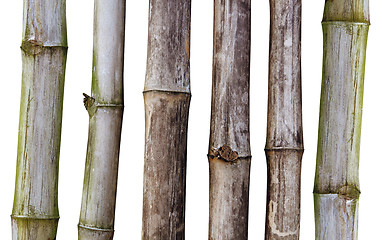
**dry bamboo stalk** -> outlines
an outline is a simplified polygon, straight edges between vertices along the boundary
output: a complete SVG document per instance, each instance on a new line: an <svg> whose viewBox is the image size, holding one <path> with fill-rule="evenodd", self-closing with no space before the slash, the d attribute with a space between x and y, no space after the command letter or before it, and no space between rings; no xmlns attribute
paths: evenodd
<svg viewBox="0 0 382 240"><path fill-rule="evenodd" d="M22 84L18 144L16 179L14 201L12 216L12 239L55 239L59 217L58 206L58 168L61 133L61 127L67 45L66 31L65 0L24 0L22 51Z"/></svg>
<svg viewBox="0 0 382 240"><path fill-rule="evenodd" d="M326 1L324 15L322 23L324 48L323 57L323 70L321 96L317 155L316 172L314 190L316 234L316 239L358 239L358 204L360 191L359 180L359 157L364 79L366 48L369 23L369 11L368 0L338 0L336 1Z"/></svg>
<svg viewBox="0 0 382 240"><path fill-rule="evenodd" d="M143 211L142 239L161 239L165 240L176 239L184 239L186 164L188 115L190 99L190 36L191 0L150 0L148 46L146 78L144 91L145 113L145 155L144 178Z"/></svg>
<svg viewBox="0 0 382 240"><path fill-rule="evenodd" d="M84 103L89 115L89 132L84 181L81 210L78 228L78 238L82 240L105 240L113 239L114 229L114 217L116 197L118 168L123 110L123 70L125 15L125 0L96 0L94 7L93 73L92 88L92 97L85 95Z"/></svg>
<svg viewBox="0 0 382 240"><path fill-rule="evenodd" d="M301 94L301 0L290 0L286 1L270 0L271 17L270 32L269 80L268 89L268 105L267 136L265 150L267 160L268 178L266 224L265 239L299 239L300 221L300 197L301 163L303 151L302 107Z"/></svg>
<svg viewBox="0 0 382 240"><path fill-rule="evenodd" d="M249 90L250 68L250 0L216 0L214 7L214 42L212 100L210 135L209 150L208 154L210 171L209 222L209 239L219 240L236 240L247 239L248 233L248 210L250 167L251 158L250 153L249 116Z"/></svg>

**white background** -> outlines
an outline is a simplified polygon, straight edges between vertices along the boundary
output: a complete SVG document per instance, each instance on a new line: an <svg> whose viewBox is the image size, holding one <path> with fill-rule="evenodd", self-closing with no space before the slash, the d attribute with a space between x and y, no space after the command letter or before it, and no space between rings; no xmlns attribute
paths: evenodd
<svg viewBox="0 0 382 240"><path fill-rule="evenodd" d="M88 129L88 115L83 106L82 92L90 94L91 81L92 49L93 0L67 0L67 11L68 41L69 47L66 74L59 182L59 200L60 218L57 239L77 239L77 226L80 208ZM115 226L115 240L141 238L142 196L144 141L144 109L142 92L144 83L146 60L148 1L127 0L125 60L125 108L121 148ZM209 174L207 157L210 114L212 59L213 1L193 0L192 5L191 48L191 86L192 96L189 122L186 209L186 239L208 239L208 198ZM0 87L0 148L1 156L0 179L1 186L0 205L0 223L1 239L11 239L10 216L12 210L15 174L21 81L21 55L20 51L22 24L22 0L4 2L0 10L0 75L2 87ZM380 119L382 108L380 108L382 83L379 71L381 67L380 59L382 38L382 7L382 1L371 1L371 23L367 52L360 168L361 191L360 204L359 239L375 239L381 225L377 219L382 213L382 205L378 203L382 197L380 189L382 160L379 154L381 129ZM251 108L251 133L252 159L249 218L249 239L264 239L266 188L266 163L264 151L266 132L269 23L269 1L252 0ZM321 20L325 1L303 0L302 49L303 116L305 149L302 173L301 240L314 239L313 184L314 180L322 65L322 41Z"/></svg>

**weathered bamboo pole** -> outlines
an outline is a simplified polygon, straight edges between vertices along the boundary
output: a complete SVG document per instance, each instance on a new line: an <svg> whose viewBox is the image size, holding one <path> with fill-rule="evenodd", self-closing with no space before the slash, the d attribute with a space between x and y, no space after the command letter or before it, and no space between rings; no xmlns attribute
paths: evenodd
<svg viewBox="0 0 382 240"><path fill-rule="evenodd" d="M144 178L143 209L142 239L150 239L177 240L184 239L186 168L188 115L190 99L190 42L191 0L150 0L148 46L146 77L144 92L145 112L145 155Z"/></svg>
<svg viewBox="0 0 382 240"><path fill-rule="evenodd" d="M366 48L369 24L369 11L368 0L338 0L334 1L326 1L322 24L324 49L323 54L323 70L321 96L319 126L316 171L314 190L316 239L357 239L358 231L358 204L360 191L359 180L359 158L364 81Z"/></svg>
<svg viewBox="0 0 382 240"><path fill-rule="evenodd" d="M84 103L89 115L89 132L83 190L81 212L78 227L78 238L82 240L106 240L113 239L114 229L114 218L116 198L118 167L124 100L123 96L124 31L125 27L125 0L96 0L94 7L93 68L92 91L92 97L85 95Z"/></svg>
<svg viewBox="0 0 382 240"><path fill-rule="evenodd" d="M213 68L212 100L209 150L208 154L210 173L209 214L209 239L220 240L238 240L247 239L248 233L248 210L250 167L251 162L249 124L249 90L250 68L250 23L251 17L250 0L216 0L214 7L214 35Z"/></svg>
<svg viewBox="0 0 382 240"><path fill-rule="evenodd" d="M299 239L300 221L300 197L301 163L303 151L302 107L301 94L301 0L290 0L286 1L276 0L270 0L271 19L270 28L269 82L268 87L268 105L267 136L265 150L267 160L268 178L265 239Z"/></svg>
<svg viewBox="0 0 382 240"><path fill-rule="evenodd" d="M22 86L20 110L16 177L14 201L12 215L12 239L55 239L59 217L58 206L58 168L60 145L62 112L64 88L65 68L67 52L66 22L65 11L65 0L24 0L23 27L23 34L21 47L22 53Z"/></svg>

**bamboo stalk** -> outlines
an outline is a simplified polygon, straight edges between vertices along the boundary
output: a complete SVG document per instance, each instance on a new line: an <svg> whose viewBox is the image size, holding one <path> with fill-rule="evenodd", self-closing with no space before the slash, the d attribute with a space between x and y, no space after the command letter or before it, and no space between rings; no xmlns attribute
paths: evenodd
<svg viewBox="0 0 382 240"><path fill-rule="evenodd" d="M339 0L335 1L326 1L322 24L324 49L323 54L323 69L317 155L316 172L314 190L316 239L358 239L358 204L360 191L359 180L359 156L362 112L364 79L366 48L369 24L369 9L367 0Z"/></svg>
<svg viewBox="0 0 382 240"><path fill-rule="evenodd" d="M241 1L237 0L216 0L214 7L214 41L212 99L210 134L209 150L208 154L210 173L209 218L209 239L218 239L231 240L248 239L248 208L250 168L251 158L250 151L249 118L249 89L250 67L250 0Z"/></svg>
<svg viewBox="0 0 382 240"><path fill-rule="evenodd" d="M61 133L61 127L65 71L67 48L65 6L65 0L24 0L23 27L23 32L21 48L22 52L22 84L19 127L15 191L12 215L12 239L55 239L59 217L58 206L58 168Z"/></svg>
<svg viewBox="0 0 382 240"><path fill-rule="evenodd" d="M144 91L145 113L145 155L144 178L143 209L142 239L184 239L186 166L187 138L187 132L189 105L191 96L190 91L190 42L191 0L150 0L148 46L146 78Z"/></svg>
<svg viewBox="0 0 382 240"><path fill-rule="evenodd" d="M113 239L114 229L114 218L116 198L118 167L121 134L124 102L123 103L123 71L125 16L125 0L114 0L108 1L96 0L94 7L93 74L92 85L92 97L85 95L84 103L89 115L89 132L83 190L81 212L78 227L78 238L82 240L88 239L93 240Z"/></svg>
<svg viewBox="0 0 382 240"><path fill-rule="evenodd" d="M278 0L270 0L271 17L270 32L269 81L268 88L268 105L267 136L265 150L267 161L268 178L265 239L299 239L300 215L301 163L303 152L302 108L301 91L301 0L282 1Z"/></svg>

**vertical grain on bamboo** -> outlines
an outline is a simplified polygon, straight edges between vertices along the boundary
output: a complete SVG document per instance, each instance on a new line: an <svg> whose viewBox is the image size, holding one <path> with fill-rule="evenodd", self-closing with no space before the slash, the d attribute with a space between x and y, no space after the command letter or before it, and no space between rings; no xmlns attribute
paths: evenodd
<svg viewBox="0 0 382 240"><path fill-rule="evenodd" d="M337 1L326 1L322 24L324 49L323 54L323 70L321 94L319 126L316 171L314 190L316 239L358 239L358 204L360 192L359 177L359 160L364 80L366 48L369 24L369 8L367 0L339 0Z"/></svg>
<svg viewBox="0 0 382 240"><path fill-rule="evenodd" d="M84 104L89 114L89 131L81 210L78 228L78 238L82 240L100 240L113 239L114 229L114 218L116 199L118 168L121 134L124 102L123 97L124 32L125 28L125 0L112 0L108 1L96 0L94 7L93 59L92 97L85 94Z"/></svg>
<svg viewBox="0 0 382 240"><path fill-rule="evenodd" d="M23 29L21 49L22 55L22 86L20 108L17 163L14 201L12 215L12 239L55 239L59 217L58 204L58 167L60 146L65 70L67 48L65 6L65 0L37 0L33 1L24 0Z"/></svg>
<svg viewBox="0 0 382 240"><path fill-rule="evenodd" d="M188 118L190 99L190 40L191 0L150 0L147 65L144 91L145 113L145 149L143 209L142 239L161 239L165 240L176 239L184 239L185 227L185 197L186 175L187 135Z"/></svg>
<svg viewBox="0 0 382 240"><path fill-rule="evenodd" d="M268 180L267 194L265 239L299 239L300 213L301 163L303 152L302 108L301 91L301 0L290 0L286 1L270 0L271 17L270 28L269 82L268 87L268 105L267 136L265 150L267 160Z"/></svg>
<svg viewBox="0 0 382 240"><path fill-rule="evenodd" d="M247 239L248 235L248 210L250 167L251 158L250 153L249 116L249 90L250 68L250 5L250 0L216 0L214 6L214 35L212 101L209 149L208 155L210 172L209 219L209 239L230 239L234 240Z"/></svg>

